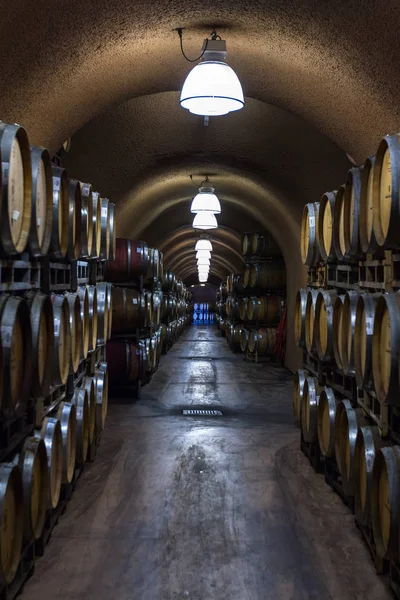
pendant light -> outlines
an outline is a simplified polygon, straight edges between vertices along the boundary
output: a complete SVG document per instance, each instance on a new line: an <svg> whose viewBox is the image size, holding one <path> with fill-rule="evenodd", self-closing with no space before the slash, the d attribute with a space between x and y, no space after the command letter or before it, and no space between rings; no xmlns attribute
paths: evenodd
<svg viewBox="0 0 400 600"><path fill-rule="evenodd" d="M193 221L192 227L196 229L208 230L211 229L217 229L218 225L215 214L207 211L202 211L197 213Z"/></svg>
<svg viewBox="0 0 400 600"><path fill-rule="evenodd" d="M221 39L214 30L211 35L211 39L204 40L202 52L199 58L201 62L192 69L185 80L180 97L180 105L193 114L204 116L221 116L240 109L244 107L244 97L240 82L236 74L230 66L225 62L227 54L225 40ZM178 28L182 54L187 58L183 51L182 34L182 29Z"/></svg>
<svg viewBox="0 0 400 600"><path fill-rule="evenodd" d="M198 189L198 194L194 198L191 205L191 213L197 213L203 211L208 211L217 214L221 214L221 206L217 196L215 194L215 189L209 184L208 177ZM207 185L203 185L204 182Z"/></svg>
<svg viewBox="0 0 400 600"><path fill-rule="evenodd" d="M201 258L207 258L211 259L211 252L207 250L200 250L196 252L196 259Z"/></svg>
<svg viewBox="0 0 400 600"><path fill-rule="evenodd" d="M198 258L197 264L198 268L200 266L210 266L210 259L204 258L200 258L199 260Z"/></svg>
<svg viewBox="0 0 400 600"><path fill-rule="evenodd" d="M203 250L207 250L211 252L213 249L212 245L210 240L205 238L200 238L197 242L195 248L196 251Z"/></svg>
<svg viewBox="0 0 400 600"><path fill-rule="evenodd" d="M200 266L202 267L198 269L198 273L201 274L208 274L210 270L210 268L209 267L205 268L202 268L205 266Z"/></svg>

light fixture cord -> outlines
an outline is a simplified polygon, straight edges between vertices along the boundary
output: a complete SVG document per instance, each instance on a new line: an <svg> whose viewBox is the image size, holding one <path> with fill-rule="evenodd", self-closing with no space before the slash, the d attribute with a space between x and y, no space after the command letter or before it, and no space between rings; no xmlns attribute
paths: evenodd
<svg viewBox="0 0 400 600"><path fill-rule="evenodd" d="M203 56L207 49L208 45L208 38L206 39L206 43L204 48L198 58L194 59L192 59L188 58L184 51L183 46L183 28L177 28L176 30L178 33L180 40L180 44L181 52L183 56L187 61L191 63L198 62ZM216 33L215 28L211 33L211 39L214 40L218 39L221 40L221 37Z"/></svg>

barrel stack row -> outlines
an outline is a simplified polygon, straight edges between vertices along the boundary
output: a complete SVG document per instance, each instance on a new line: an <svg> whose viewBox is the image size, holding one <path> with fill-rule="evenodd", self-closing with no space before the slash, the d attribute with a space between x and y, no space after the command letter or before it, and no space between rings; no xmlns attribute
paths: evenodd
<svg viewBox="0 0 400 600"><path fill-rule="evenodd" d="M52 528L63 510L85 461L94 459L96 447L105 424L108 399L108 373L105 358L105 344L111 333L112 317L112 287L101 280L104 266L115 250L115 206L93 190L91 184L72 179L58 162L54 164L47 149L30 145L27 132L20 125L0 123L0 154L2 167L0 181L1 212L0 225L0 551L0 594L6 596L8 586L12 584L14 592L22 587L27 576L33 571L35 556L42 554Z"/></svg>
<svg viewBox="0 0 400 600"><path fill-rule="evenodd" d="M273 356L276 342L276 331L284 309L285 301L286 273L280 249L270 235L266 231L261 233L245 234L242 239L242 251L245 264L242 273L228 275L226 282L221 283L217 300L217 305L219 312L219 328L226 337L229 345L233 352L242 351L245 359L256 360L262 356Z"/></svg>
<svg viewBox="0 0 400 600"><path fill-rule="evenodd" d="M178 280L172 271L163 267L163 254L157 249L149 248L146 242L117 238L116 243L116 259L108 262L104 278L113 284L112 290L113 312L111 339L107 344L107 355L109 359L110 377L110 385L123 391L127 387L135 391L138 398L142 385L148 382L157 369L162 351L171 346L189 321L187 305L188 292L182 281Z"/></svg>
<svg viewBox="0 0 400 600"><path fill-rule="evenodd" d="M294 395L294 414L296 423L301 427L302 448L318 468L324 469L328 481L335 480L334 489L340 493L355 513L357 522L375 555L375 561L390 571L393 581L399 578L400 560L398 541L400 533L400 280L398 273L400 238L400 138L399 134L383 137L375 156L368 158L363 166L350 169L344 184L335 191L325 193L319 202L306 205L303 214L301 238L301 252L304 264L308 266L308 287L298 291L296 300L295 335L297 343L304 351L303 367L295 374Z"/></svg>

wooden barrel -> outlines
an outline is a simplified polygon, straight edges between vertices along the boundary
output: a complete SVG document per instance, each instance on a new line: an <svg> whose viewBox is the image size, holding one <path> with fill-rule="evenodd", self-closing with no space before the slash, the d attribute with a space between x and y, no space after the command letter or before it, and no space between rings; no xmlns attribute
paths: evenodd
<svg viewBox="0 0 400 600"><path fill-rule="evenodd" d="M376 304L373 335L373 376L376 393L380 402L399 405L400 401L399 396L400 391L399 386L399 363L398 359L400 346L400 293L392 293L380 296Z"/></svg>
<svg viewBox="0 0 400 600"><path fill-rule="evenodd" d="M261 355L267 355L272 356L274 353L274 349L276 341L276 328L260 328L256 330L250 330L249 334L248 349L252 352L256 352Z"/></svg>
<svg viewBox="0 0 400 600"><path fill-rule="evenodd" d="M359 228L359 233L361 250L365 253L371 253L376 250L377 246L373 225L373 218L374 214L373 209L373 181L375 157L371 156L366 159L362 172L361 179L360 205Z"/></svg>
<svg viewBox="0 0 400 600"><path fill-rule="evenodd" d="M25 130L18 125L5 124L0 122L0 151L2 167L1 190L0 237L1 250L4 255L13 255L22 253L26 247L30 230L31 220L32 188L32 176L29 141Z"/></svg>
<svg viewBox="0 0 400 600"><path fill-rule="evenodd" d="M342 449L341 451L343 440L341 434L341 419L345 411L353 410L351 404L348 400L342 400L337 403L336 408L335 420L334 427L334 439L335 455L337 466L339 473L342 473L343 468L342 461Z"/></svg>
<svg viewBox="0 0 400 600"><path fill-rule="evenodd" d="M151 295L151 299L153 319L153 324L157 327L159 326L161 318L161 298L158 292L153 292ZM182 301L178 301L178 313L181 317L182 313Z"/></svg>
<svg viewBox="0 0 400 600"><path fill-rule="evenodd" d="M23 487L20 469L18 465L1 463L0 468L0 578L3 584L11 584L17 572L21 555L23 537L24 521Z"/></svg>
<svg viewBox="0 0 400 600"><path fill-rule="evenodd" d="M318 216L318 226L317 230L318 234L318 245L322 260L326 262L334 261L336 258L333 242L333 224L336 195L336 191L327 192L321 197Z"/></svg>
<svg viewBox="0 0 400 600"><path fill-rule="evenodd" d="M158 347L157 340L157 336L154 334L151 338L152 357L153 357L152 367L152 371L155 371L157 367L158 362L158 358L157 347ZM181 322L179 322L180 326L181 328Z"/></svg>
<svg viewBox="0 0 400 600"><path fill-rule="evenodd" d="M113 306L113 301L112 292L113 288L112 284L107 282L108 294L108 302L109 300L108 309L108 334L107 339L111 339L112 328Z"/></svg>
<svg viewBox="0 0 400 600"><path fill-rule="evenodd" d="M145 294L141 294L138 290L116 287L112 287L112 334L125 333L134 333L137 328L143 328L147 320L150 309L149 304L149 300Z"/></svg>
<svg viewBox="0 0 400 600"><path fill-rule="evenodd" d="M49 251L50 257L57 260L65 258L68 249L69 227L69 185L67 172L60 167L52 166L52 223L50 244Z"/></svg>
<svg viewBox="0 0 400 600"><path fill-rule="evenodd" d="M313 353L315 349L315 313L316 303L319 291L320 290L311 288L307 293L306 311L305 322L305 342L308 353Z"/></svg>
<svg viewBox="0 0 400 600"><path fill-rule="evenodd" d="M48 480L46 447L42 439L35 437L30 437L25 440L23 448L18 458L18 463L22 478L24 513L24 532L23 536L26 542L37 539L41 536L45 522L48 496Z"/></svg>
<svg viewBox="0 0 400 600"><path fill-rule="evenodd" d="M70 316L69 305L66 297L52 294L51 298L53 306L53 321L54 343L53 366L53 376L52 380L55 385L65 384L68 376L71 356Z"/></svg>
<svg viewBox="0 0 400 600"><path fill-rule="evenodd" d="M80 301L81 332L81 355L83 358L87 358L89 347L89 319L90 321L89 312L89 298L87 286L80 286L77 291Z"/></svg>
<svg viewBox="0 0 400 600"><path fill-rule="evenodd" d="M335 452L335 443L334 432L337 401L333 390L328 387L324 387L321 391L317 411L317 423L318 439L321 452L323 456L333 457Z"/></svg>
<svg viewBox="0 0 400 600"><path fill-rule="evenodd" d="M295 310L294 329L295 341L297 346L302 347L306 347L305 333L306 327L306 312L308 288L302 288L297 291L295 303Z"/></svg>
<svg viewBox="0 0 400 600"><path fill-rule="evenodd" d="M96 369L95 374L95 382L96 404L96 429L98 433L104 430L104 429L108 406L108 370Z"/></svg>
<svg viewBox="0 0 400 600"><path fill-rule="evenodd" d="M46 446L48 473L48 506L52 509L56 508L59 500L62 480L63 466L63 459L62 436L60 422L57 418L47 417L42 421L41 436Z"/></svg>
<svg viewBox="0 0 400 600"><path fill-rule="evenodd" d="M281 251L279 246L272 237L272 236L266 233L255 233L251 235L251 254L256 256L267 257L272 257L281 255Z"/></svg>
<svg viewBox="0 0 400 600"><path fill-rule="evenodd" d="M49 249L51 238L53 213L52 170L51 161L49 153L45 148L37 147L31 147L32 183L32 193L31 224L28 243L30 254L35 257L45 256Z"/></svg>
<svg viewBox="0 0 400 600"><path fill-rule="evenodd" d="M69 209L68 232L68 250L67 255L70 260L77 260L81 255L81 246L82 224L81 218L82 204L82 200L80 183L74 179L69 179Z"/></svg>
<svg viewBox="0 0 400 600"><path fill-rule="evenodd" d="M354 469L355 465L354 461L356 441L358 432L359 425L363 424L362 413L361 409L348 409L343 411L340 422L340 454L342 484L344 493L349 496L354 496L354 484L355 478Z"/></svg>
<svg viewBox="0 0 400 600"><path fill-rule="evenodd" d="M145 274L146 276L149 262L149 250L147 244L142 241L134 241L122 238L117 238L116 243L116 259L108 261L104 278L111 282L119 282L130 281Z"/></svg>
<svg viewBox="0 0 400 600"><path fill-rule="evenodd" d="M320 259L320 254L318 240L318 234L319 202L314 203L309 203L304 206L302 218L301 231L301 255L303 264L310 266L316 265Z"/></svg>
<svg viewBox="0 0 400 600"><path fill-rule="evenodd" d="M248 348L249 336L249 331L247 328L243 327L241 331L240 338L240 344L242 352L246 352Z"/></svg>
<svg viewBox="0 0 400 600"><path fill-rule="evenodd" d="M101 258L101 231L102 223L101 219L102 203L99 192L92 192L92 221L91 225L92 231L92 241L91 258L96 258L94 257Z"/></svg>
<svg viewBox="0 0 400 600"><path fill-rule="evenodd" d="M229 274L226 279L226 286L228 295L232 294L232 276L233 275Z"/></svg>
<svg viewBox="0 0 400 600"><path fill-rule="evenodd" d="M108 338L108 325L110 298L110 289L107 283L101 283L103 282L97 284L97 341L99 345L105 344Z"/></svg>
<svg viewBox="0 0 400 600"><path fill-rule="evenodd" d="M75 388L74 394L70 402L75 406L76 412L76 461L79 465L86 461L89 443L90 419L88 394L85 388Z"/></svg>
<svg viewBox="0 0 400 600"><path fill-rule="evenodd" d="M247 312L248 298L241 298L238 300L239 304L239 317L241 321L246 321L247 319Z"/></svg>
<svg viewBox="0 0 400 600"><path fill-rule="evenodd" d="M345 296L344 295L340 295L335 298L333 309L333 321L332 325L333 333L333 351L334 357L336 364L339 369L343 369L342 353L343 347L343 328L342 324L343 318L343 304Z"/></svg>
<svg viewBox="0 0 400 600"><path fill-rule="evenodd" d="M314 333L315 339L315 344L319 359L324 362L329 362L334 359L333 344L333 318L334 304L337 297L337 292L334 290L327 290L318 292L315 309L315 329Z"/></svg>
<svg viewBox="0 0 400 600"><path fill-rule="evenodd" d="M373 388L373 372L372 368L373 348L373 337L375 313L375 305L376 299L370 294L363 294L359 296L356 309L356 319L354 335L354 359L357 384L360 388L369 389Z"/></svg>
<svg viewBox="0 0 400 600"><path fill-rule="evenodd" d="M298 369L294 374L293 404L293 412L296 426L300 428L301 414L301 408L303 397L304 387L306 378L308 374L304 369Z"/></svg>
<svg viewBox="0 0 400 600"><path fill-rule="evenodd" d="M34 293L28 297L28 305L30 309L30 317L32 332L32 392L34 396L39 396L44 397L48 396L52 379L53 367L54 345L54 325L53 306L49 296L39 293Z"/></svg>
<svg viewBox="0 0 400 600"><path fill-rule="evenodd" d="M116 227L115 208L115 204L110 202L109 205L109 212L110 234L110 243L109 260L115 260L117 255L117 246Z"/></svg>
<svg viewBox="0 0 400 600"><path fill-rule="evenodd" d="M301 407L301 429L304 440L309 443L313 442L317 437L317 410L319 401L318 390L318 386L315 379L311 377L307 377L304 385L302 402Z"/></svg>
<svg viewBox="0 0 400 600"><path fill-rule="evenodd" d="M92 255L93 235L93 197L91 184L85 183L80 183L81 191L81 256L84 258L88 258Z"/></svg>
<svg viewBox="0 0 400 600"><path fill-rule="evenodd" d="M354 460L354 488L355 514L358 522L363 525L370 525L371 519L371 498L372 474L375 457L378 450L386 444L381 438L379 428L375 426L363 426L358 429L356 441Z"/></svg>
<svg viewBox="0 0 400 600"><path fill-rule="evenodd" d="M27 302L21 298L2 295L0 299L0 328L2 351L3 382L2 413L5 418L13 418L22 416L25 411L31 386L32 368L32 339L30 315Z"/></svg>
<svg viewBox="0 0 400 600"><path fill-rule="evenodd" d="M251 242L251 234L244 234L242 238L242 254L245 256L250 256L252 251Z"/></svg>
<svg viewBox="0 0 400 600"><path fill-rule="evenodd" d="M76 373L79 366L82 349L82 334L81 307L81 302L78 294L72 293L67 293L66 296L69 306L69 313L70 317L69 321L70 329L69 328L71 338L70 342L71 350L71 367L73 372Z"/></svg>
<svg viewBox="0 0 400 600"><path fill-rule="evenodd" d="M344 225L344 239L346 256L353 257L359 253L359 231L360 209L361 180L362 168L356 167L349 170L346 181L343 197Z"/></svg>
<svg viewBox="0 0 400 600"><path fill-rule="evenodd" d="M247 312L247 318L251 321L257 321L260 323L270 325L278 323L281 315L281 298L276 296L268 295L268 296L248 299Z"/></svg>
<svg viewBox="0 0 400 600"><path fill-rule="evenodd" d="M265 290L269 289L274 290L286 288L286 274L284 266L278 263L260 263L252 265L250 275L250 286L254 288L255 287Z"/></svg>
<svg viewBox="0 0 400 600"><path fill-rule="evenodd" d="M398 134L384 136L377 150L373 173L373 192L372 196L373 208L373 229L378 246L388 248L400 248L400 242L399 234L400 224L400 190L399 186L400 170L400 140Z"/></svg>
<svg viewBox="0 0 400 600"><path fill-rule="evenodd" d="M95 350L97 346L98 317L97 300L97 287L92 285L87 286L88 291L89 311L89 350Z"/></svg>
<svg viewBox="0 0 400 600"><path fill-rule="evenodd" d="M342 360L343 370L345 374L355 374L355 369L354 342L355 336L356 310L359 297L359 293L355 291L348 291L345 295L343 304L342 321Z"/></svg>
<svg viewBox="0 0 400 600"><path fill-rule="evenodd" d="M63 456L62 469L62 483L71 483L74 475L76 456L77 432L77 422L76 409L75 405L69 402L61 402L57 408L57 417L60 423L62 439L62 452Z"/></svg>
<svg viewBox="0 0 400 600"><path fill-rule="evenodd" d="M347 257L346 253L345 232L345 218L344 195L345 186L343 185L338 188L336 195L333 223L333 244L337 260L341 261Z"/></svg>
<svg viewBox="0 0 400 600"><path fill-rule="evenodd" d="M175 288L175 281L176 281L174 272L170 269L166 269L163 274L162 289L165 292L169 292L174 290Z"/></svg>
<svg viewBox="0 0 400 600"><path fill-rule="evenodd" d="M89 442L91 443L95 440L96 418L96 400L95 381L94 377L89 376L85 376L82 381L82 387L86 390L88 395L89 411Z"/></svg>
<svg viewBox="0 0 400 600"><path fill-rule="evenodd" d="M232 325L231 334L231 346L233 351L235 352L241 350L241 331L243 326L240 324L235 324L237 325Z"/></svg>
<svg viewBox="0 0 400 600"><path fill-rule="evenodd" d="M110 232L110 201L106 198L100 198L101 211L100 228L100 256L101 260L108 260L110 256L111 235Z"/></svg>
<svg viewBox="0 0 400 600"><path fill-rule="evenodd" d="M250 286L250 277L251 273L252 265L245 265L244 270L243 278L243 282L244 288L249 288Z"/></svg>
<svg viewBox="0 0 400 600"><path fill-rule="evenodd" d="M400 494L400 447L396 445L379 449L375 455L371 485L371 518L373 533L377 554L381 558L387 559L399 562Z"/></svg>

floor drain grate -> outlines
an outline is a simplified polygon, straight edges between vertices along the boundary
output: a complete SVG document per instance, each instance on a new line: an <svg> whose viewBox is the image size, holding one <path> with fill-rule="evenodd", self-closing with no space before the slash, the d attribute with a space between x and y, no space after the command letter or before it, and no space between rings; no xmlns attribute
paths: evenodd
<svg viewBox="0 0 400 600"><path fill-rule="evenodd" d="M183 409L181 414L188 416L223 416L223 412L219 410L196 409L195 409Z"/></svg>

